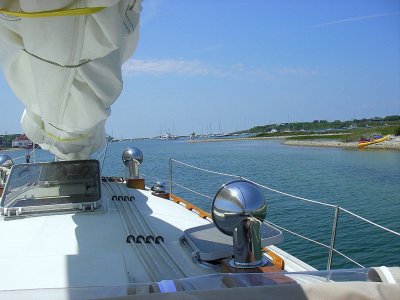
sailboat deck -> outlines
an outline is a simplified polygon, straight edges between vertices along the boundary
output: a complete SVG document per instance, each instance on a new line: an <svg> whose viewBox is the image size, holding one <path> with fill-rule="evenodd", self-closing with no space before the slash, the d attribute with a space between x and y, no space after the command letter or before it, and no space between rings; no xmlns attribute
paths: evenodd
<svg viewBox="0 0 400 300"><path fill-rule="evenodd" d="M190 256L180 244L179 239L185 229L210 223L197 215L170 201L153 196L150 191L130 190L126 189L125 192L134 197L134 201L119 202L112 199L110 187L115 189L122 183L103 183L110 188L103 187L102 192L103 207L96 211L53 213L37 215L25 215L2 221L0 228L0 236L9 236L0 249L0 264L11 272L2 272L0 280L0 289L58 288L67 287L108 285L119 285L209 274L209 270L193 263ZM127 243L128 235L148 237L154 234L144 222L148 223L156 235L163 238L163 245L154 243ZM127 220L132 220L133 224L128 224Z"/></svg>

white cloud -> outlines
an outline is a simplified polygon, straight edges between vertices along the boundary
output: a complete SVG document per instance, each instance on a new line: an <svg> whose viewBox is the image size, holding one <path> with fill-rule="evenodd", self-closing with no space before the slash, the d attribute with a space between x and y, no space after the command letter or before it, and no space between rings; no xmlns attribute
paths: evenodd
<svg viewBox="0 0 400 300"><path fill-rule="evenodd" d="M318 74L318 71L314 70L310 70L302 68L295 68L287 67L283 67L278 69L278 73L281 75L295 75L310 76Z"/></svg>
<svg viewBox="0 0 400 300"><path fill-rule="evenodd" d="M131 59L122 65L122 70L124 75L134 74L137 75L141 74L156 75L172 75L195 76L214 76L223 77L229 75L227 72L222 69L204 64L203 62L196 60L168 59L155 59L143 60Z"/></svg>
<svg viewBox="0 0 400 300"><path fill-rule="evenodd" d="M134 75L144 75L162 76L166 75L189 76L199 76L228 77L237 78L250 76L267 80L272 80L279 77L296 76L312 76L319 73L315 70L311 70L303 68L283 67L278 68L271 71L260 69L249 68L244 63L237 63L228 67L214 66L205 63L199 60L167 59L131 59L122 65L122 71L125 76Z"/></svg>
<svg viewBox="0 0 400 300"><path fill-rule="evenodd" d="M329 22L318 24L310 27L312 28L316 28L321 27L334 25L344 23L357 21L361 20L377 18L390 16L395 15L399 15L400 13L400 12L393 12L391 13L377 14L365 16L350 18L337 20Z"/></svg>

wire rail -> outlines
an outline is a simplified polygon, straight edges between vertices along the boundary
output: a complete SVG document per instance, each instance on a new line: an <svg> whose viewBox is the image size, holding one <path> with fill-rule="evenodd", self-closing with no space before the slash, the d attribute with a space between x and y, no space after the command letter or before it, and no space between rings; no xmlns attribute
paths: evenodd
<svg viewBox="0 0 400 300"><path fill-rule="evenodd" d="M200 171L212 174L245 180L256 185L261 188L282 195L311 204L321 205L327 207L334 208L335 212L332 224L331 242L329 246L325 244L305 236L273 223L268 221L263 221L266 223L276 227L279 229L289 233L302 239L308 241L325 248L329 249L329 252L327 264L327 270L331 269L333 258L333 253L337 254L360 267L364 267L364 266L335 248L335 242L339 213L341 211L370 224L385 231L400 237L400 233L376 223L339 206L290 194L272 188L258 183L242 176L213 171L195 166L173 159L169 159L169 176L170 194L174 185L190 192L209 199L213 199L211 195L206 195L195 190L182 185L173 180L173 163L176 163L180 165Z"/></svg>

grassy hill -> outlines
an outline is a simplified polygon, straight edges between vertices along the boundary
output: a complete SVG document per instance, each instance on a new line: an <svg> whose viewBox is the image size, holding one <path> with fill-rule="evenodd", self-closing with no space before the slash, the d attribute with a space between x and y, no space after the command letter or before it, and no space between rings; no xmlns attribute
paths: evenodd
<svg viewBox="0 0 400 300"><path fill-rule="evenodd" d="M354 141L358 140L362 137L370 137L377 134L384 135L392 134L393 135L400 135L400 115L394 115L382 118L378 117L367 119L356 119L349 121L343 121L337 120L333 121L321 120L315 120L311 122L296 122L290 123L272 124L254 127L248 130L249 133L254 133L257 137L290 136L295 135L294 139L312 139L322 138L339 139L349 141ZM313 136L308 135L313 134Z"/></svg>

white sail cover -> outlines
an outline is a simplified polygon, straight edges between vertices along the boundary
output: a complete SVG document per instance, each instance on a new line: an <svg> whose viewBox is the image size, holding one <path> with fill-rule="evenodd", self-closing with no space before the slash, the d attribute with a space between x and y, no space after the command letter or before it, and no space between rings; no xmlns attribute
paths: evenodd
<svg viewBox="0 0 400 300"><path fill-rule="evenodd" d="M134 53L137 42L139 30L139 16L141 8L141 0L39 0L0 0L0 9L15 12L70 11L77 8L98 7L106 7L98 12L85 15L57 16L30 18L23 16L13 16L4 12L0 14L0 63L9 86L26 107L21 122L23 131L35 143L55 154L58 159L63 160L85 159L105 144L105 123L111 111L110 106L118 97L122 89L121 65Z"/></svg>

